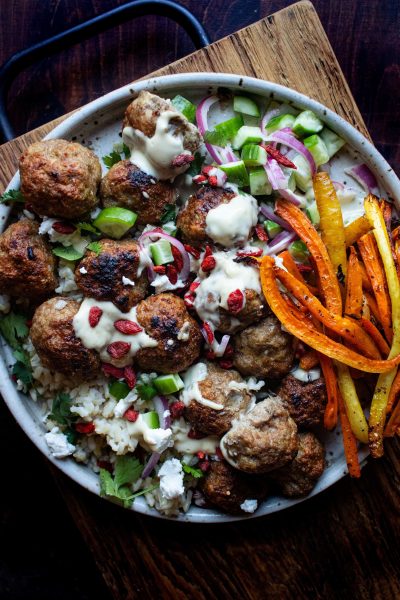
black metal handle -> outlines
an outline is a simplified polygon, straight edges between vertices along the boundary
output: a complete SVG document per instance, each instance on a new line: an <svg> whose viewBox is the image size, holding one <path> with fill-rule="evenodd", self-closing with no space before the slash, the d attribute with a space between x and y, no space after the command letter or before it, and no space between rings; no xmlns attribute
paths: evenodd
<svg viewBox="0 0 400 600"><path fill-rule="evenodd" d="M210 43L208 36L201 24L186 8L170 0L135 0L105 13L38 43L11 56L0 68L0 135L5 141L15 138L14 130L7 116L7 96L12 82L20 72L37 61L104 31L127 20L150 14L167 17L175 21L185 29L198 50Z"/></svg>

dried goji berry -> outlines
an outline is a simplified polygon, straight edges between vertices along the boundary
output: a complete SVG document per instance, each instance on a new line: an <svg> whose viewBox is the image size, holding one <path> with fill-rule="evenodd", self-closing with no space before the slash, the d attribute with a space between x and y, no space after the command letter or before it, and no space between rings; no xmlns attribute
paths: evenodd
<svg viewBox="0 0 400 600"><path fill-rule="evenodd" d="M184 403L180 401L177 401L172 403L169 407L171 418L174 419L180 418L183 414L185 407Z"/></svg>
<svg viewBox="0 0 400 600"><path fill-rule="evenodd" d="M196 454L196 455L199 460L203 460L204 459L206 455L205 452L201 451L198 451Z"/></svg>
<svg viewBox="0 0 400 600"><path fill-rule="evenodd" d="M80 423L76 423L75 425L75 429L78 433L85 434L89 434L94 432L95 428L95 426L93 422L82 422Z"/></svg>
<svg viewBox="0 0 400 600"><path fill-rule="evenodd" d="M185 244L184 247L187 252L192 255L195 259L199 259L200 257L200 251L192 246L187 244Z"/></svg>
<svg viewBox="0 0 400 600"><path fill-rule="evenodd" d="M230 360L220 360L219 362L219 366L224 369L229 369L233 367L233 362Z"/></svg>
<svg viewBox="0 0 400 600"><path fill-rule="evenodd" d="M126 355L129 351L131 347L131 344L127 342L117 341L108 345L107 350L108 354L114 358L114 359L118 359Z"/></svg>
<svg viewBox="0 0 400 600"><path fill-rule="evenodd" d="M218 458L222 460L223 459L224 459L222 452L220 448L221 447L217 447L215 452Z"/></svg>
<svg viewBox="0 0 400 600"><path fill-rule="evenodd" d="M91 307L89 313L88 318L90 326L91 327L93 328L97 326L103 313L103 310L98 307L94 306L95 307Z"/></svg>
<svg viewBox="0 0 400 600"><path fill-rule="evenodd" d="M216 356L214 351L212 350L207 350L205 353L206 358L211 361L215 360Z"/></svg>
<svg viewBox="0 0 400 600"><path fill-rule="evenodd" d="M224 358L230 358L232 357L234 353L234 349L232 345L230 344L228 344L223 355Z"/></svg>
<svg viewBox="0 0 400 600"><path fill-rule="evenodd" d="M63 234L71 234L75 232L76 228L71 224L63 222L57 222L53 223L52 228L57 232Z"/></svg>
<svg viewBox="0 0 400 600"><path fill-rule="evenodd" d="M177 270L174 265L169 264L166 268L166 274L168 278L173 285L177 283L178 279L178 274Z"/></svg>
<svg viewBox="0 0 400 600"><path fill-rule="evenodd" d="M214 175L210 176L209 175L208 182L212 187L218 187L218 180L216 176Z"/></svg>
<svg viewBox="0 0 400 600"><path fill-rule="evenodd" d="M261 256L263 251L262 248L246 251L238 251L237 254L238 257L257 257Z"/></svg>
<svg viewBox="0 0 400 600"><path fill-rule="evenodd" d="M213 252L211 247L208 244L205 248L204 255L204 257L211 256Z"/></svg>
<svg viewBox="0 0 400 600"><path fill-rule="evenodd" d="M207 182L207 177L203 175L200 174L193 177L192 178L193 183L198 184L202 184L206 182Z"/></svg>
<svg viewBox="0 0 400 600"><path fill-rule="evenodd" d="M102 366L103 373L107 376L112 376L116 378L117 379L122 379L124 376L124 370L113 365L109 363L103 363Z"/></svg>
<svg viewBox="0 0 400 600"><path fill-rule="evenodd" d="M197 282L195 281L191 283L189 289L192 293L196 291L196 289L200 286L200 282Z"/></svg>
<svg viewBox="0 0 400 600"><path fill-rule="evenodd" d="M204 175L208 176L209 172L214 168L212 165L207 165L203 166L201 171Z"/></svg>
<svg viewBox="0 0 400 600"><path fill-rule="evenodd" d="M236 289L236 290L230 293L227 300L227 304L229 312L233 314L238 314L242 310L244 302L244 297L243 293L240 289Z"/></svg>
<svg viewBox="0 0 400 600"><path fill-rule="evenodd" d="M178 273L182 270L183 266L183 260L181 252L175 247L176 246L171 245L171 249L174 260L174 264L176 268Z"/></svg>
<svg viewBox="0 0 400 600"><path fill-rule="evenodd" d="M284 166L293 169L297 169L296 165L294 163L284 156L276 149L273 147L274 146L261 144L261 146L265 149L267 153L279 163Z"/></svg>
<svg viewBox="0 0 400 600"><path fill-rule="evenodd" d="M166 267L162 265L158 265L153 267L154 272L158 274L163 275L166 273Z"/></svg>
<svg viewBox="0 0 400 600"><path fill-rule="evenodd" d="M203 260L201 264L201 268L204 272L208 272L212 271L215 267L216 265L216 261L214 257L210 255L211 256L206 256Z"/></svg>
<svg viewBox="0 0 400 600"><path fill-rule="evenodd" d="M264 225L258 224L255 229L257 237L262 241L268 241L268 236L263 226Z"/></svg>
<svg viewBox="0 0 400 600"><path fill-rule="evenodd" d="M124 368L124 378L129 388L132 389L135 387L136 383L136 374L132 366L128 366Z"/></svg>
<svg viewBox="0 0 400 600"><path fill-rule="evenodd" d="M134 410L135 409L127 409L127 410L123 415L125 419L131 422L136 422L137 418L138 420L139 412Z"/></svg>
<svg viewBox="0 0 400 600"><path fill-rule="evenodd" d="M210 344L212 344L214 340L214 334L212 329L209 323L205 321L203 324L203 329L205 333L207 338L207 342Z"/></svg>
<svg viewBox="0 0 400 600"><path fill-rule="evenodd" d="M190 293L186 293L184 296L184 302L186 307L188 308L192 308L194 304L195 299L194 295Z"/></svg>
<svg viewBox="0 0 400 600"><path fill-rule="evenodd" d="M129 320L121 319L116 321L115 320L114 325L115 329L124 334L130 335L134 335L139 333L144 330L135 322Z"/></svg>

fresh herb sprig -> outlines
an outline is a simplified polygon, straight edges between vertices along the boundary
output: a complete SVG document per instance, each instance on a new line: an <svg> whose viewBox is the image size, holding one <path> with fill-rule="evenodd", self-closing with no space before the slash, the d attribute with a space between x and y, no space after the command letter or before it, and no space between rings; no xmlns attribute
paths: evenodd
<svg viewBox="0 0 400 600"><path fill-rule="evenodd" d="M11 346L16 363L13 366L12 373L14 377L22 382L26 388L32 387L33 380L32 369L29 356L25 351L22 346L23 341L27 338L29 331L27 324L27 320L25 316L12 311L0 318L0 333L7 343Z"/></svg>
<svg viewBox="0 0 400 600"><path fill-rule="evenodd" d="M0 196L0 203L24 203L25 199L20 190L12 189L11 189L4 193Z"/></svg>
<svg viewBox="0 0 400 600"><path fill-rule="evenodd" d="M130 157L130 151L128 147L124 144L118 143L120 144L114 144L113 149L110 154L102 157L104 163L109 169L115 164L121 161Z"/></svg>
<svg viewBox="0 0 400 600"><path fill-rule="evenodd" d="M133 494L130 486L140 478L143 470L143 466L138 459L132 456L125 455L117 457L113 476L107 469L100 468L100 495L110 497L122 504L126 508L130 507L134 498L149 491L157 486L143 490Z"/></svg>

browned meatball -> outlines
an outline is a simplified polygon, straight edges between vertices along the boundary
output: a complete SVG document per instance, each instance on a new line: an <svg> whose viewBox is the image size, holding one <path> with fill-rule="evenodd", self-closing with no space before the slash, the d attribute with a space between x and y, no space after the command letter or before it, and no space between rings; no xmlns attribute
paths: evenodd
<svg viewBox="0 0 400 600"><path fill-rule="evenodd" d="M228 188L227 189L206 185L199 188L188 200L182 211L178 214L177 225L181 232L185 242L197 246L202 245L206 242L213 242L206 234L206 220L208 212L221 204L227 204L236 194Z"/></svg>
<svg viewBox="0 0 400 600"><path fill-rule="evenodd" d="M69 219L79 218L89 212L98 204L97 191L101 178L101 167L98 159L92 151L79 144L60 139L37 142L28 147L20 158L21 192L28 202L38 214Z"/></svg>
<svg viewBox="0 0 400 600"><path fill-rule="evenodd" d="M207 502L221 510L233 514L245 514L241 506L246 500L254 500L261 501L267 496L268 492L267 482L264 478L253 475L248 475L234 469L229 464L224 461L212 462L209 470L199 483L199 488L203 493Z"/></svg>
<svg viewBox="0 0 400 600"><path fill-rule="evenodd" d="M259 321L270 309L266 307L264 299L254 290L250 289L245 289L245 303L243 309L234 315L230 314L225 308L219 308L219 316L220 320L217 329L223 333L236 333L245 329L250 325Z"/></svg>
<svg viewBox="0 0 400 600"><path fill-rule="evenodd" d="M233 422L232 427L221 440L221 450L226 460L237 469L250 473L264 473L283 466L295 458L298 449L297 426L289 414L280 398L271 396L256 405L250 412Z"/></svg>
<svg viewBox="0 0 400 600"><path fill-rule="evenodd" d="M157 120L161 113L168 111L178 112L171 102L147 91L141 91L136 99L135 98L127 108L125 113L124 126L130 126L141 131L148 137L152 137L155 132ZM200 145L201 137L197 127L189 122L183 114L180 113L170 120L170 124L173 128L176 135L182 135L184 149L194 154Z"/></svg>
<svg viewBox="0 0 400 600"><path fill-rule="evenodd" d="M252 395L248 391L242 378L237 371L223 369L213 363L207 363L207 377L198 383L198 387L203 398L210 401L223 406L223 409L218 410L197 402L194 398L190 399L185 411L185 418L195 429L200 431L205 434L210 434L221 436L231 427L232 420L237 417L243 412L249 409L252 402ZM183 393L186 402L187 394ZM235 387L235 383L240 385Z"/></svg>
<svg viewBox="0 0 400 600"><path fill-rule="evenodd" d="M169 182L159 181L142 171L128 160L124 160L112 166L101 182L100 191L102 202L105 207L114 206L120 206L138 213L137 224L141 225L152 224L159 224L166 208L176 203L176 193L174 188Z"/></svg>
<svg viewBox="0 0 400 600"><path fill-rule="evenodd" d="M75 270L75 279L78 286L86 296L95 298L102 301L112 301L122 312L127 312L136 304L145 297L148 287L147 275L143 272L139 278L137 274L139 263L139 246L136 241L129 239L118 241L104 239L99 242L102 251L98 254L89 250ZM134 286L123 284L123 276L136 283Z"/></svg>
<svg viewBox="0 0 400 600"><path fill-rule="evenodd" d="M31 339L43 365L49 369L79 378L89 379L97 374L100 368L100 360L95 351L85 348L82 343L75 335L73 327L73 319L79 308L79 303L66 297L55 297L41 304L35 311L30 332Z"/></svg>
<svg viewBox="0 0 400 600"><path fill-rule="evenodd" d="M324 471L325 464L324 449L321 443L313 433L309 432L303 432L298 435L298 452L294 460L288 465L271 473L271 478L276 481L281 492L284 496L291 497L300 497L309 494Z"/></svg>
<svg viewBox="0 0 400 600"><path fill-rule="evenodd" d="M175 373L187 369L198 357L200 353L202 337L200 329L196 321L188 314L183 300L171 293L164 293L151 296L139 303L137 309L137 321L145 330L147 334L158 341L158 346L140 349L134 359L142 370L149 371L157 371L163 373Z"/></svg>
<svg viewBox="0 0 400 600"><path fill-rule="evenodd" d="M314 381L310 382L302 382L289 374L282 381L277 390L277 394L282 398L291 416L299 427L310 427L319 424L322 419L327 400L326 388L324 379L321 377Z"/></svg>
<svg viewBox="0 0 400 600"><path fill-rule="evenodd" d="M293 336L283 330L279 321L272 313L261 321L248 327L234 337L233 342L235 350L233 360L234 365L242 375L253 375L260 378L275 379L281 378L290 371L294 358L294 352Z"/></svg>
<svg viewBox="0 0 400 600"><path fill-rule="evenodd" d="M31 298L43 297L52 293L57 285L57 280L54 272L55 268L55 258L45 240L38 233L38 224L29 220L21 220L9 226L0 236L0 292L13 296L19 296Z"/></svg>

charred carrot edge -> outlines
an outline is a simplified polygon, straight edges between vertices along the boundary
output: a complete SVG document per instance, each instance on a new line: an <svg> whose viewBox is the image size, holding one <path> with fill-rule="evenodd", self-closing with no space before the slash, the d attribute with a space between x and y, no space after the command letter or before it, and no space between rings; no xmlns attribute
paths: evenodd
<svg viewBox="0 0 400 600"><path fill-rule="evenodd" d="M391 302L387 287L385 274L373 234L367 234L358 240L358 246L372 287L379 312L379 320L382 325L385 335L390 344L393 338L391 311Z"/></svg>
<svg viewBox="0 0 400 600"><path fill-rule="evenodd" d="M311 369L316 367L319 363L319 357L318 353L314 350L310 348L300 359L299 364L300 368L304 369L304 370L308 371Z"/></svg>
<svg viewBox="0 0 400 600"><path fill-rule="evenodd" d="M275 213L289 223L300 238L307 246L310 253L318 275L321 294L325 301L325 304L328 310L335 314L342 314L342 301L340 289L337 277L329 258L328 252L321 238L312 223L300 209L285 199L279 199L276 204Z"/></svg>
<svg viewBox="0 0 400 600"><path fill-rule="evenodd" d="M332 360L321 353L319 353L319 359L322 370L324 376L327 394L327 402L324 413L324 426L327 430L331 430L335 428L337 424L338 414L338 387L336 375Z"/></svg>
<svg viewBox="0 0 400 600"><path fill-rule="evenodd" d="M355 249L352 245L350 248L350 254L348 260L348 268L345 305L345 314L357 319L361 318L362 314L363 295L362 290L362 275Z"/></svg>
<svg viewBox="0 0 400 600"><path fill-rule="evenodd" d="M391 412L394 404L400 393L400 370L398 370L391 387L388 399L388 401L386 409L387 414Z"/></svg>
<svg viewBox="0 0 400 600"><path fill-rule="evenodd" d="M372 339L373 339L375 343L382 355L382 356L386 357L390 352L390 348L386 341L375 325L369 320L363 317L361 317L360 321L359 321L361 325Z"/></svg>
<svg viewBox="0 0 400 600"><path fill-rule="evenodd" d="M364 291L364 296L367 302L371 312L377 323L380 323L380 319L378 306L373 295L366 291Z"/></svg>
<svg viewBox="0 0 400 600"><path fill-rule="evenodd" d="M306 282L296 263L290 253L287 250L280 253L278 257L282 259L284 265L288 272L292 274L296 278L309 288L310 292L315 295L318 293L318 289Z"/></svg>
<svg viewBox="0 0 400 600"><path fill-rule="evenodd" d="M358 218L354 221L345 227L345 236L346 246L348 247L352 245L357 242L359 238L368 233L372 228L368 220L364 214Z"/></svg>
<svg viewBox="0 0 400 600"><path fill-rule="evenodd" d="M343 442L345 455L349 473L350 476L354 478L359 478L361 475L361 469L358 456L357 440L351 429L349 420L345 408L343 398L338 390L338 409L342 430Z"/></svg>

